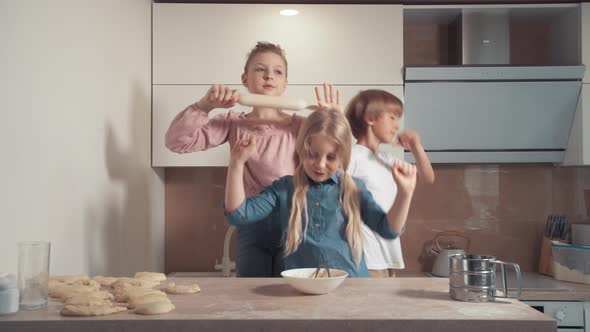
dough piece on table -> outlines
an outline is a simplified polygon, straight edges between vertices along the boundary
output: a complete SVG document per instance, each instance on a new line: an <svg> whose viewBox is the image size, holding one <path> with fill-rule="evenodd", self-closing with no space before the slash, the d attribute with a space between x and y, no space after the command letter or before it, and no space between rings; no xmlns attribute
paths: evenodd
<svg viewBox="0 0 590 332"><path fill-rule="evenodd" d="M147 294L130 300L127 306L129 309L133 309L146 304L148 303L159 302L169 302L171 303L170 299L165 295L157 294Z"/></svg>
<svg viewBox="0 0 590 332"><path fill-rule="evenodd" d="M164 314L171 311L176 308L172 303L168 302L151 302L138 306L135 311L136 314L147 315L151 315Z"/></svg>
<svg viewBox="0 0 590 332"><path fill-rule="evenodd" d="M112 314L128 310L125 307L109 305L105 304L106 305L82 306L67 305L60 311L61 315L66 316L96 316Z"/></svg>
<svg viewBox="0 0 590 332"><path fill-rule="evenodd" d="M110 300L114 299L114 296L110 293L106 291L94 291L92 292L82 292L73 294L63 298L65 304L70 304L75 305L71 302L82 303L90 301L96 302L103 301L108 301L110 304Z"/></svg>
<svg viewBox="0 0 590 332"><path fill-rule="evenodd" d="M65 283L57 280L53 280L51 278L48 282L48 288L53 288L59 286L66 285Z"/></svg>
<svg viewBox="0 0 590 332"><path fill-rule="evenodd" d="M109 300L94 298L83 297L73 296L75 297L71 297L64 301L64 305L81 306L95 306L108 305L112 305L112 302Z"/></svg>
<svg viewBox="0 0 590 332"><path fill-rule="evenodd" d="M159 295L167 295L163 292L158 290L152 289L148 289L132 287L133 288L128 288L121 290L115 291L115 300L118 302L128 302L138 297L150 294Z"/></svg>
<svg viewBox="0 0 590 332"><path fill-rule="evenodd" d="M137 272L134 277L134 278L138 279L142 279L158 281L164 281L167 279L166 275L162 273L150 272Z"/></svg>
<svg viewBox="0 0 590 332"><path fill-rule="evenodd" d="M110 285L115 289L122 288L133 286L134 287L139 287L140 283L142 282L138 279L130 278L126 277L123 277L119 278L114 282Z"/></svg>
<svg viewBox="0 0 590 332"><path fill-rule="evenodd" d="M80 280L73 282L72 285L80 285L92 287L98 290L102 287L101 286L97 281L93 280Z"/></svg>
<svg viewBox="0 0 590 332"><path fill-rule="evenodd" d="M99 275L92 278L92 280L96 281L97 282L102 286L113 286L111 285L119 279L115 277L107 277Z"/></svg>
<svg viewBox="0 0 590 332"><path fill-rule="evenodd" d="M48 293L49 297L56 298L60 298L64 295L67 288L69 288L66 284L57 281L53 282L50 281L48 285Z"/></svg>
<svg viewBox="0 0 590 332"><path fill-rule="evenodd" d="M72 284L78 281L87 281L91 279L86 275L57 275L55 276L50 276L50 280L53 280L61 282L68 284Z"/></svg>
<svg viewBox="0 0 590 332"><path fill-rule="evenodd" d="M127 285L128 286L116 288L113 291L114 298L116 302L128 302L129 300L128 296L128 292L140 290L141 288L136 287ZM144 290L146 289L141 289Z"/></svg>
<svg viewBox="0 0 590 332"><path fill-rule="evenodd" d="M181 284L169 283L165 289L165 292L171 294L188 294L200 292L200 288L198 284L197 283L185 284Z"/></svg>
<svg viewBox="0 0 590 332"><path fill-rule="evenodd" d="M145 288L153 288L161 283L160 282L160 281L144 279L129 278L123 277L124 278L120 278L115 282L111 285L115 289L123 287L127 287L131 286Z"/></svg>
<svg viewBox="0 0 590 332"><path fill-rule="evenodd" d="M68 297L78 293L91 292L98 291L94 286L78 285L63 284L53 285L53 286L49 287L48 292L49 290L49 296L53 298L59 298L64 299Z"/></svg>
<svg viewBox="0 0 590 332"><path fill-rule="evenodd" d="M127 294L127 302L134 300L137 298L145 296L150 295L166 296L166 293L163 292L158 290L139 290L135 291L129 292Z"/></svg>

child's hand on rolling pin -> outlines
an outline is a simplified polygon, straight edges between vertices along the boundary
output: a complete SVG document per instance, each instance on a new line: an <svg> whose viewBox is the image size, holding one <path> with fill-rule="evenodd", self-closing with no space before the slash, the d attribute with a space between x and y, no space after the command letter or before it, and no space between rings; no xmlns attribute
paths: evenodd
<svg viewBox="0 0 590 332"><path fill-rule="evenodd" d="M202 97L197 103L198 109L208 113L213 109L218 108L230 108L234 106L237 102L239 97L239 91L235 89L232 89L223 85L215 84L210 87L205 96Z"/></svg>

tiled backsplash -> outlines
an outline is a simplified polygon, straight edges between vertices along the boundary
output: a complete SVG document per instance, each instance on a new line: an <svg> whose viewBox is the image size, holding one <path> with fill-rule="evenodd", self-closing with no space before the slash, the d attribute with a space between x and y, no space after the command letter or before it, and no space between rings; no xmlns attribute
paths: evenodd
<svg viewBox="0 0 590 332"><path fill-rule="evenodd" d="M434 257L426 253L432 244L432 239L437 232L445 230L456 230L464 232L472 241L468 252L493 255L502 260L519 263L523 271L536 271L541 238L548 214L566 214L571 222L587 222L590 208L590 168L556 167L549 165L528 164L524 165L435 165L436 182L432 185L418 185L408 219L407 228L401 239L407 271L430 271ZM165 243L165 272L196 271L213 271L214 262L221 260L225 233L228 227L223 214L222 203L224 192L226 168L170 168L166 168ZM231 247L232 261L235 256L235 235Z"/></svg>

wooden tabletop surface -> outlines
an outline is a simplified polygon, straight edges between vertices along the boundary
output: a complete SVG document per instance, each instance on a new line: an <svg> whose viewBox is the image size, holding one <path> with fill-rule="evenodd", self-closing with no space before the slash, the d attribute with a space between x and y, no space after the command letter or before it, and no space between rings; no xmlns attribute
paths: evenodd
<svg viewBox="0 0 590 332"><path fill-rule="evenodd" d="M0 316L0 330L6 331L23 329L45 331L74 331L92 329L119 331L153 331L167 329L211 331L218 330L253 331L278 329L282 331L339 329L344 331L363 330L384 331L394 329L419 331L423 330L452 331L516 331L525 329L529 331L555 331L555 321L524 304L516 300L504 299L486 303L472 303L455 301L449 298L448 278L404 278L382 279L348 278L333 292L323 295L306 295L297 291L280 278L170 278L179 282L193 281L199 283L202 292L189 295L168 295L177 308L168 314L152 316L143 316L128 312L105 316L82 318L63 317L58 313L62 306L61 302L51 301L46 309L20 312L15 315Z"/></svg>

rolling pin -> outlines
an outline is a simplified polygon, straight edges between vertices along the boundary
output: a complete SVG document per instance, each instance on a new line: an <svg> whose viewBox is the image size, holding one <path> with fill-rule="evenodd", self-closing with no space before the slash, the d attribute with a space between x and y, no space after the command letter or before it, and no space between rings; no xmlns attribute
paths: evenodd
<svg viewBox="0 0 590 332"><path fill-rule="evenodd" d="M244 106L263 107L269 107L282 109L289 110L302 110L307 108L310 109L317 109L317 105L311 104L305 100L301 98L290 97L282 96L271 96L256 94L241 94L238 99L238 103Z"/></svg>

